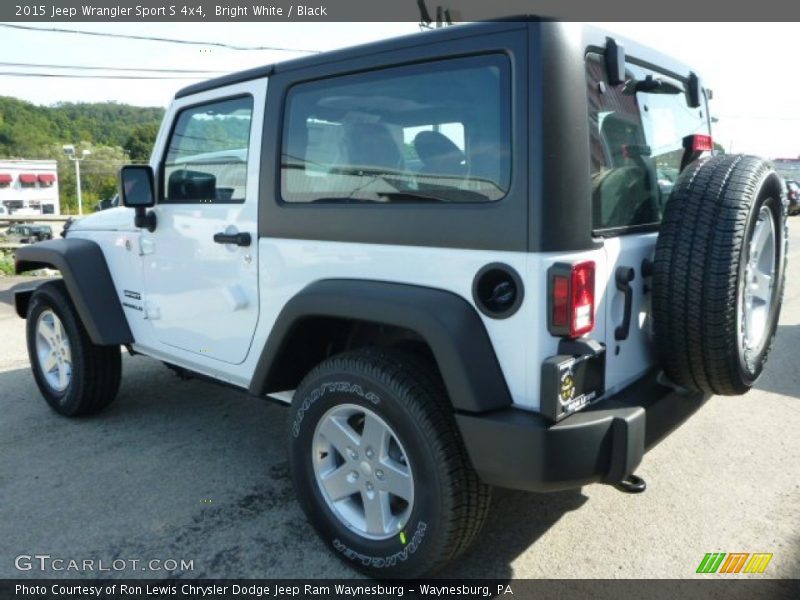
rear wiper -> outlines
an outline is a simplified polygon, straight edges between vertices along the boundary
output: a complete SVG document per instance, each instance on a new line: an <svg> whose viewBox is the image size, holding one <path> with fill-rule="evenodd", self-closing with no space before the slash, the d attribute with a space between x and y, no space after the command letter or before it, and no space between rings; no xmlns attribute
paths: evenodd
<svg viewBox="0 0 800 600"><path fill-rule="evenodd" d="M681 88L671 82L663 80L659 78L655 78L651 75L647 75L644 80L638 80L632 79L627 81L623 88L623 94L628 95L633 95L637 93L662 94L679 94L683 92Z"/></svg>

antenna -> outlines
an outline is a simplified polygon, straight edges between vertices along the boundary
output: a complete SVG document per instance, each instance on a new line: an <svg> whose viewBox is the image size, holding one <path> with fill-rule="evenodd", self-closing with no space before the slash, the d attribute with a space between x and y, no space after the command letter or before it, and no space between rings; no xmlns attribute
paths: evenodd
<svg viewBox="0 0 800 600"><path fill-rule="evenodd" d="M417 0L417 3L420 14L420 28L430 28L432 20L425 4L425 0Z"/></svg>

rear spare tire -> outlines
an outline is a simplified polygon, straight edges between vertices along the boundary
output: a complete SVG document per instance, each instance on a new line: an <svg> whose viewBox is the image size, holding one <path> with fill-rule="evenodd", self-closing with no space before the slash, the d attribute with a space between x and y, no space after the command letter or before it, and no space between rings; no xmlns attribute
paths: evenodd
<svg viewBox="0 0 800 600"><path fill-rule="evenodd" d="M679 177L667 204L656 247L652 283L653 334L658 355L667 376L680 386L708 393L734 395L746 392L761 374L775 334L783 294L786 256L786 221L779 177L766 161L752 156L724 155L693 163Z"/></svg>

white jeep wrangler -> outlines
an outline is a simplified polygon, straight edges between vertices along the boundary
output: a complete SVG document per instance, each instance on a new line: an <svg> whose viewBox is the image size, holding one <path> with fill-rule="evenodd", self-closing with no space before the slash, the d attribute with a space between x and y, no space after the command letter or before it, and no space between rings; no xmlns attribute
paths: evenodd
<svg viewBox="0 0 800 600"><path fill-rule="evenodd" d="M374 577L414 577L433 573L469 547L486 516L492 485L535 491L560 490L599 481L641 492L645 483L633 474L647 449L700 406L707 394L744 394L761 374L776 329L785 272L785 209L780 177L760 158L713 154L706 91L696 73L670 58L578 24L510 21L457 26L228 75L178 91L159 133L149 166L126 166L120 174L123 206L77 220L63 238L18 250L17 272L52 266L63 278L16 295L17 312L27 320L28 349L35 379L49 406L68 417L96 412L112 402L120 384L120 348L289 404L288 451L298 500L325 543L345 562Z"/></svg>

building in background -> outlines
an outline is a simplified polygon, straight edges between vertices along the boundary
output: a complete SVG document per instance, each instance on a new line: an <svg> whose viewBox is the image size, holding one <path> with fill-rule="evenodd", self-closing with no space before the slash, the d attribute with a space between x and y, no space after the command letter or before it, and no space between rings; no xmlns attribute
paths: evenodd
<svg viewBox="0 0 800 600"><path fill-rule="evenodd" d="M53 160L20 160L0 159L0 203L13 215L60 214L59 191L57 173L57 162Z"/></svg>

